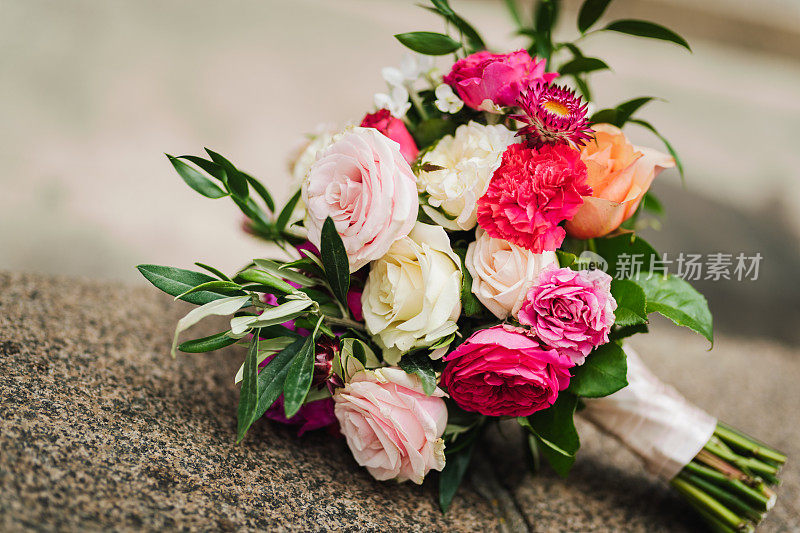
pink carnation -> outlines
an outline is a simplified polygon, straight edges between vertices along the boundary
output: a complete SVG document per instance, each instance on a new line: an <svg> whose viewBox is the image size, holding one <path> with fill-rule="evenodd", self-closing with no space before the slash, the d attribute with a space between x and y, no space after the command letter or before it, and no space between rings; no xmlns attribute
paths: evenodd
<svg viewBox="0 0 800 533"><path fill-rule="evenodd" d="M529 325L541 342L567 356L576 364L580 365L594 348L608 342L608 335L615 318L614 312L617 304L610 291L612 277L600 270L588 270L576 271L566 268L544 270L540 275L538 281L529 291L517 318L521 324Z"/></svg>
<svg viewBox="0 0 800 533"><path fill-rule="evenodd" d="M521 89L531 83L540 82L548 83L558 76L558 73L545 73L546 60L535 60L524 49L506 54L494 54L487 51L478 52L457 61L449 73L442 80L452 87L468 107L478 110L486 99L499 106L515 106Z"/></svg>
<svg viewBox="0 0 800 533"><path fill-rule="evenodd" d="M582 195L591 195L591 188L586 184L587 168L580 158L580 152L566 145L546 145L534 150L519 144L511 144L504 153L501 164L492 177L487 192L478 200L477 215L478 224L492 237L502 239L537 253L556 250L563 241L566 232L559 224L563 221L571 219L583 202Z"/></svg>
<svg viewBox="0 0 800 533"><path fill-rule="evenodd" d="M542 348L535 340L519 332L519 328L497 326L476 332L443 359L448 362L441 378L453 400L463 409L491 416L528 416L551 405L556 401L559 392L569 386L570 376L569 369L574 365L568 357L561 355L555 350Z"/></svg>
<svg viewBox="0 0 800 533"><path fill-rule="evenodd" d="M368 114L363 118L360 126L367 128L374 128L390 139L396 141L400 146L400 151L404 158L410 163L415 160L419 151L417 146L414 140L403 121L393 116L388 109L381 109L376 112Z"/></svg>

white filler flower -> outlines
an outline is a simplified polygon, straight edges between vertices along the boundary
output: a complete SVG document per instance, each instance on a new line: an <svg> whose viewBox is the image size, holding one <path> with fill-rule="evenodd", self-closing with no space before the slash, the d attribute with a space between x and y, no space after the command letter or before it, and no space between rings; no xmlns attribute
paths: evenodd
<svg viewBox="0 0 800 533"><path fill-rule="evenodd" d="M450 230L471 230L476 224L477 201L485 192L495 170L499 167L502 155L507 146L515 142L514 133L502 125L484 125L474 122L457 127L455 134L443 137L432 150L424 154L419 165L417 185L421 196L421 205L425 213L436 223Z"/></svg>
<svg viewBox="0 0 800 533"><path fill-rule="evenodd" d="M458 112L463 108L464 102L455 94L450 86L446 84L440 84L435 90L435 97L436 95L435 105L441 112L453 114Z"/></svg>

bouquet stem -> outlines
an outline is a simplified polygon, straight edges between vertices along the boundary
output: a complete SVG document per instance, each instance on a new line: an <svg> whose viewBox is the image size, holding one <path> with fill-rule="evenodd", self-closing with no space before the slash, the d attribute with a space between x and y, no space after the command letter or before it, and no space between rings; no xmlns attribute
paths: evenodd
<svg viewBox="0 0 800 533"><path fill-rule="evenodd" d="M785 455L722 423L718 423L711 438L691 462L686 465L670 483L708 523L715 532L754 532L755 527L775 504L776 495L769 485L778 484L777 473L786 460Z"/></svg>

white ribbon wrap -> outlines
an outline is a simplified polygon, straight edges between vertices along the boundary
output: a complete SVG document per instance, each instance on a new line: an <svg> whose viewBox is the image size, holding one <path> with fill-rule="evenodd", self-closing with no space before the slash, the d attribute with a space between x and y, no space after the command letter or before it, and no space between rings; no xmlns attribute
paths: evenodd
<svg viewBox="0 0 800 533"><path fill-rule="evenodd" d="M595 399L585 399L586 408L579 414L608 433L616 437L632 451L642 458L648 471L668 481L675 477L685 465L689 463L710 439L718 420L691 404L673 388L658 380L647 368L630 346L624 346L627 357L627 374L628 386L607 397Z"/></svg>

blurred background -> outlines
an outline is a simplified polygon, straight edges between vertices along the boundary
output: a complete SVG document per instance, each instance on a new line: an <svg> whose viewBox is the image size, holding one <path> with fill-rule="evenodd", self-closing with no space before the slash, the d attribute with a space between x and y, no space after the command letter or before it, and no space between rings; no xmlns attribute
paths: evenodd
<svg viewBox="0 0 800 533"><path fill-rule="evenodd" d="M239 211L228 200L212 201L192 192L178 177L163 154L201 153L205 145L227 156L241 168L264 180L281 200L289 194L288 155L318 123L345 124L372 109L372 95L385 89L379 69L398 63L404 50L391 35L406 31L442 29L441 21L408 0L235 0L223 2L207 0L0 0L0 269L115 279L144 284L133 265L151 263L188 267L197 260L231 270L266 252L264 246L241 232ZM797 136L800 125L800 4L795 0L615 0L605 18L647 18L671 27L691 42L693 54L671 44L613 34L593 36L585 41L584 52L606 59L614 71L595 74L592 79L598 105L606 108L636 96L650 95L665 98L639 113L671 140L687 167L685 187L675 171L664 172L653 187L667 210L661 231L647 231L647 239L666 252L762 254L761 272L757 281L696 282L709 299L719 332L763 337L794 345L800 344L800 251L800 150ZM512 25L501 0L451 0L455 8L482 31L490 44L501 50L513 49ZM557 38L573 38L578 1L566 2ZM635 142L661 149L660 142L645 131L627 130Z"/></svg>

